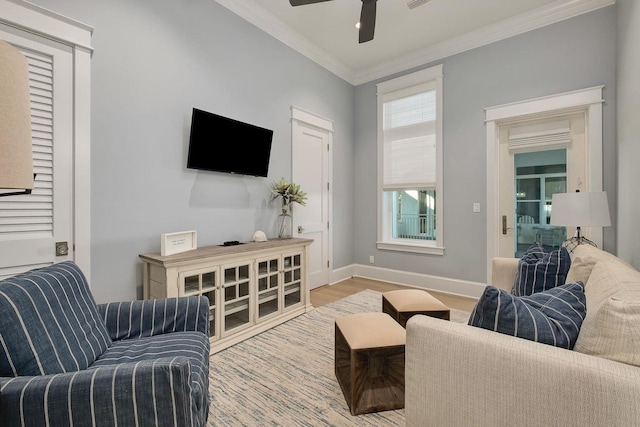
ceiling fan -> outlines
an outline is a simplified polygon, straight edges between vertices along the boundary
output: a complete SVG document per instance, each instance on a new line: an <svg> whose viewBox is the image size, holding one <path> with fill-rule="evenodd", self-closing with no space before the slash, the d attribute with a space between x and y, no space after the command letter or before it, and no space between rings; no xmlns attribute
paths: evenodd
<svg viewBox="0 0 640 427"><path fill-rule="evenodd" d="M376 16L376 6L377 0L362 0L362 6L359 24L359 43L367 42L372 40L374 36ZM293 6L298 6L318 3L332 0L289 0L292 7Z"/></svg>

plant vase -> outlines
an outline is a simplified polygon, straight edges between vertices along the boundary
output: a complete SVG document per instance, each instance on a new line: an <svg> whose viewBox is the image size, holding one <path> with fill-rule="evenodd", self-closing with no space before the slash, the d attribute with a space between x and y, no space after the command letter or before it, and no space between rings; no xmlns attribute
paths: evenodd
<svg viewBox="0 0 640 427"><path fill-rule="evenodd" d="M278 238L285 239L291 238L292 236L293 225L292 216L289 204L283 204L281 212L277 218L277 224Z"/></svg>

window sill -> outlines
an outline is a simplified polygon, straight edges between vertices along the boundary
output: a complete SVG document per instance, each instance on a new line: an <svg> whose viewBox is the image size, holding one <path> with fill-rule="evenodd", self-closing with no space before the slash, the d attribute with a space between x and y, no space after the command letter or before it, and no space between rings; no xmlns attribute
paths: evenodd
<svg viewBox="0 0 640 427"><path fill-rule="evenodd" d="M377 242L377 249L404 252L418 253L443 256L445 248L432 245L417 244L406 242L388 242Z"/></svg>

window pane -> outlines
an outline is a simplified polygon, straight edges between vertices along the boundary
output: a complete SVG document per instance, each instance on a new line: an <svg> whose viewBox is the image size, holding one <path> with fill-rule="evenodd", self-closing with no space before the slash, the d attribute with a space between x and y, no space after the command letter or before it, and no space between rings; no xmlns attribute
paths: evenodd
<svg viewBox="0 0 640 427"><path fill-rule="evenodd" d="M435 190L415 190L409 190L389 192L393 201L392 237L398 239L436 240L436 219Z"/></svg>
<svg viewBox="0 0 640 427"><path fill-rule="evenodd" d="M386 102L383 105L384 118L383 125L384 130L430 121L434 121L436 117L435 102L436 91L434 90Z"/></svg>

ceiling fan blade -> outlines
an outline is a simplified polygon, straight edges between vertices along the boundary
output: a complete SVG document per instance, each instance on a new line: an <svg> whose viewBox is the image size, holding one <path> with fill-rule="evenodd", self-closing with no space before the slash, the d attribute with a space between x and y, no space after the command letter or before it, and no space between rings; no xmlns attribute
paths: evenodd
<svg viewBox="0 0 640 427"><path fill-rule="evenodd" d="M289 0L291 6L298 6L317 3L328 1L332 1L330 0Z"/></svg>
<svg viewBox="0 0 640 427"><path fill-rule="evenodd" d="M362 6L360 20L359 39L359 43L363 43L372 40L374 36L376 17L376 10L377 0L362 0Z"/></svg>

